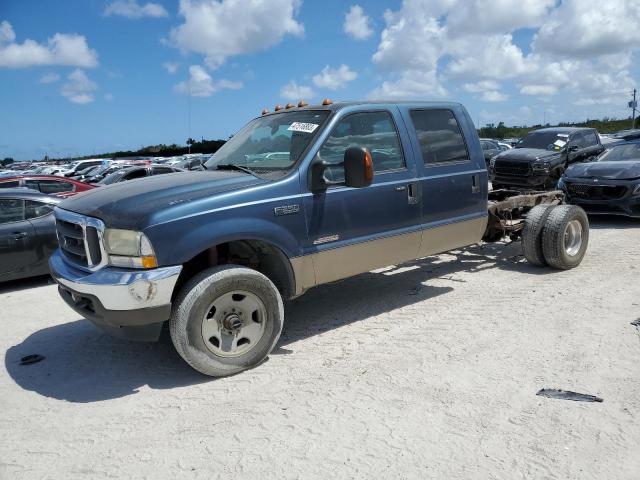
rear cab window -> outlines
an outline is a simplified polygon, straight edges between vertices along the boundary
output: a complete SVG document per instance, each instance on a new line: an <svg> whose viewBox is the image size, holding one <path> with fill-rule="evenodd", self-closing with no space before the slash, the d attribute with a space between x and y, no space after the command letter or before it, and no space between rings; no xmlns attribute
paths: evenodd
<svg viewBox="0 0 640 480"><path fill-rule="evenodd" d="M425 166L444 165L459 162L469 162L470 158L463 134L459 124L453 112L447 109L415 109L410 111L410 116L415 129L415 133L419 144L422 158Z"/></svg>
<svg viewBox="0 0 640 480"><path fill-rule="evenodd" d="M5 182L0 182L0 188L14 188L19 187L19 181L9 181Z"/></svg>

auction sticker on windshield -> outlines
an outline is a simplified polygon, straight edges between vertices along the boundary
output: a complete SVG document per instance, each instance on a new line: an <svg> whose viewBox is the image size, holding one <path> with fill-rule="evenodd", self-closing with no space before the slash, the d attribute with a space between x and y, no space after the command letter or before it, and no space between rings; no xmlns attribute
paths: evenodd
<svg viewBox="0 0 640 480"><path fill-rule="evenodd" d="M293 122L289 127L287 130L298 132L311 133L315 131L319 125L318 124L298 122Z"/></svg>

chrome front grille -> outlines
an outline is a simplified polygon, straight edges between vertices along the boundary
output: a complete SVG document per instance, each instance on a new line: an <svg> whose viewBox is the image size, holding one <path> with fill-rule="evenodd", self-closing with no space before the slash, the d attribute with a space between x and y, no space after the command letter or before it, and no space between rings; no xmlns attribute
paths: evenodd
<svg viewBox="0 0 640 480"><path fill-rule="evenodd" d="M101 220L56 208L55 212L57 233L59 246L66 260L71 264L85 270L94 271L105 266L108 260L103 245L104 224Z"/></svg>
<svg viewBox="0 0 640 480"><path fill-rule="evenodd" d="M570 183L566 182L566 188L570 195L581 198L593 200L609 200L622 198L627 192L627 187L620 185L608 185L586 184L580 184Z"/></svg>

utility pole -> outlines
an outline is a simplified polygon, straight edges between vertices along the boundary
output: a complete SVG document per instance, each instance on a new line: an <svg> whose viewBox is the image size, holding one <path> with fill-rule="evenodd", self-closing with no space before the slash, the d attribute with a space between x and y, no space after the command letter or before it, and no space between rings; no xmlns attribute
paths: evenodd
<svg viewBox="0 0 640 480"><path fill-rule="evenodd" d="M634 129L635 127L635 116L637 105L636 94L636 90L634 87L632 102L629 103L629 107L633 108L632 109L632 124L631 128Z"/></svg>

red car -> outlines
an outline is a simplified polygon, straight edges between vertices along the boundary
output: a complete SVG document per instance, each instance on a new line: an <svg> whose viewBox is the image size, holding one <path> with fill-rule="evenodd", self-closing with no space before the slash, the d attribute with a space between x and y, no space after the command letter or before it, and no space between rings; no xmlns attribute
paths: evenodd
<svg viewBox="0 0 640 480"><path fill-rule="evenodd" d="M45 194L54 195L64 197L68 197L84 191L96 188L94 185L83 183L69 178L49 175L26 175L22 176L0 177L0 188L6 188L25 187L39 191Z"/></svg>

